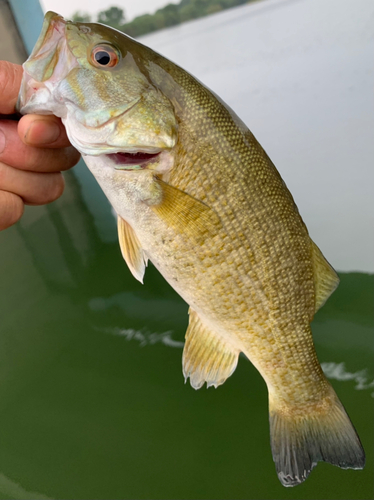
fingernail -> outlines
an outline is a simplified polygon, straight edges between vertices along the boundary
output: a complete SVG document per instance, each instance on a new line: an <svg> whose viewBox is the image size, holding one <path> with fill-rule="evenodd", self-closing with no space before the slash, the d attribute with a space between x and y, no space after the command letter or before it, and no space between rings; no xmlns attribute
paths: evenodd
<svg viewBox="0 0 374 500"><path fill-rule="evenodd" d="M4 132L0 129L0 153L2 153L3 152L5 148L6 140Z"/></svg>
<svg viewBox="0 0 374 500"><path fill-rule="evenodd" d="M55 142L59 138L61 131L60 127L56 123L50 122L49 123L43 120L35 120L30 126L27 130L25 136L25 141L29 144L36 144L40 145L49 144Z"/></svg>

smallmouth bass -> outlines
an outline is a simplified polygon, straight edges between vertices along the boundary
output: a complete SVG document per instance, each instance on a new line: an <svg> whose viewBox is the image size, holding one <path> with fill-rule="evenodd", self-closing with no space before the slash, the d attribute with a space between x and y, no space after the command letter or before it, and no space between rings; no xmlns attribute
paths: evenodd
<svg viewBox="0 0 374 500"><path fill-rule="evenodd" d="M273 164L253 135L229 107L187 72L140 43L113 29L97 24L68 22L54 13L47 13L38 42L25 66L18 107L22 113L51 113L61 117L73 145L78 149L118 215L118 233L122 253L133 275L142 283L148 259L190 306L190 317L183 354L183 373L194 388L220 385L235 371L240 351L246 355L263 376L268 388L272 454L279 478L284 486L294 486L304 481L318 461L323 460L344 468L363 469L365 458L360 441L342 405L322 371L315 352L310 325L314 315L338 285L338 277L309 236L292 197Z"/></svg>

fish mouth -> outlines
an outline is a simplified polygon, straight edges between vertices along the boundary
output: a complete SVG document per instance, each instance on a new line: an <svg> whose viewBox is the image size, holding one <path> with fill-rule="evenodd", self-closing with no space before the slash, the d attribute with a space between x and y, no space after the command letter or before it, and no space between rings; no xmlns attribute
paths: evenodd
<svg viewBox="0 0 374 500"><path fill-rule="evenodd" d="M66 116L66 110L64 105L53 97L53 93L60 83L68 74L73 69L79 66L78 61L69 48L66 37L66 27L69 22L64 20L61 16L53 12L48 12L45 16L41 32L32 52L23 66L24 70L17 102L16 109L22 114L34 113L47 114L54 114L60 117Z"/></svg>
<svg viewBox="0 0 374 500"><path fill-rule="evenodd" d="M115 164L115 169L120 170L130 170L143 169L147 167L150 163L157 161L161 151L149 153L139 151L137 152L119 152L105 155L112 160Z"/></svg>

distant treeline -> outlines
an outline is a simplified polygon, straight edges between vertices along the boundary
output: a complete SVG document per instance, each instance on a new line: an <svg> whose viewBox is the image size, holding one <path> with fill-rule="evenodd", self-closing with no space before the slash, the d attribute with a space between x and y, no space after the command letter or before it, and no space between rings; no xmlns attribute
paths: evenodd
<svg viewBox="0 0 374 500"><path fill-rule="evenodd" d="M162 8L157 10L154 14L145 14L137 17L130 22L126 22L125 13L122 8L112 7L98 13L97 19L93 19L89 14L78 11L73 16L73 21L80 22L98 22L109 25L124 32L132 37L136 37L162 29L177 25L186 21L202 17L236 6L248 3L255 0L182 0L177 4L169 4Z"/></svg>

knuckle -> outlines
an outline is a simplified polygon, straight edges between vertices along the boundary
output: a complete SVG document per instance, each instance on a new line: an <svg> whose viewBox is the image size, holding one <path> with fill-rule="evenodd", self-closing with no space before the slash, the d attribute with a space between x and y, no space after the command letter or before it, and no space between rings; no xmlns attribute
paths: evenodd
<svg viewBox="0 0 374 500"><path fill-rule="evenodd" d="M12 174L13 168L5 163L1 162L0 163L0 189L8 190L11 184ZM12 191L12 189L9 190Z"/></svg>
<svg viewBox="0 0 374 500"><path fill-rule="evenodd" d="M0 190L3 187L5 187L6 173L6 166L2 163L0 161Z"/></svg>
<svg viewBox="0 0 374 500"><path fill-rule="evenodd" d="M24 205L22 199L16 194L4 191L0 191L0 230L6 229L18 221L22 217L24 210Z"/></svg>
<svg viewBox="0 0 374 500"><path fill-rule="evenodd" d="M66 170L74 166L79 161L80 155L73 147L70 147L58 149L43 149L35 147L28 147L28 153L25 159L26 163L25 168L30 171L39 172L56 172L62 170Z"/></svg>
<svg viewBox="0 0 374 500"><path fill-rule="evenodd" d="M42 162L43 158L43 152L34 147L30 147L27 154L26 159L27 169L32 171L36 171L40 170L40 166Z"/></svg>
<svg viewBox="0 0 374 500"><path fill-rule="evenodd" d="M55 174L50 174L52 177L51 182L51 186L47 194L47 203L54 201L60 197L63 193L65 185L63 177L61 173L53 173Z"/></svg>
<svg viewBox="0 0 374 500"><path fill-rule="evenodd" d="M79 152L72 146L71 146L64 148L61 152L61 167L63 170L67 170L71 168L77 164L81 156Z"/></svg>
<svg viewBox="0 0 374 500"><path fill-rule="evenodd" d="M81 157L81 155L79 151L72 146L69 147L70 151L71 161L71 167L75 166L79 161Z"/></svg>

